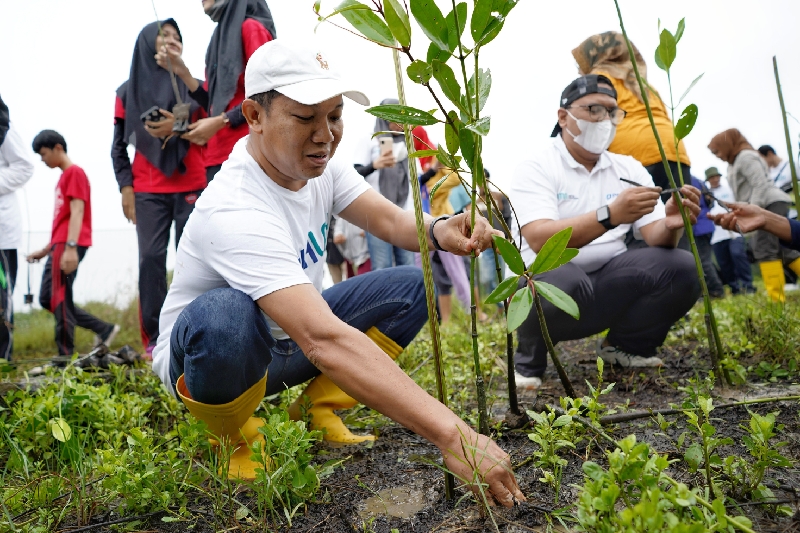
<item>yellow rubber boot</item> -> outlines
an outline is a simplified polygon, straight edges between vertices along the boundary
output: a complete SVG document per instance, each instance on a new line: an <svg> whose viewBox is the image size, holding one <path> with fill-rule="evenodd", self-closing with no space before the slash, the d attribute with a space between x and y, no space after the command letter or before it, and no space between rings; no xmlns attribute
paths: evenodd
<svg viewBox="0 0 800 533"><path fill-rule="evenodd" d="M298 420L302 419L303 404L307 402L312 405L305 411L310 417L310 425L312 429L319 430L325 429L324 439L333 442L352 444L376 440L372 435L362 436L353 434L344 424L340 417L336 415L333 411L355 407L358 402L348 395L327 377L323 374L313 379L298 399L289 407L288 411L291 419ZM398 357L402 350L400 346L373 326L365 333L371 340L394 360Z"/></svg>
<svg viewBox="0 0 800 533"><path fill-rule="evenodd" d="M796 259L788 265L788 268L793 271L796 275L800 277L800 258Z"/></svg>
<svg viewBox="0 0 800 533"><path fill-rule="evenodd" d="M192 415L206 423L209 431L216 439L210 439L212 444L219 445L218 439L231 444L235 447L230 457L228 477L233 478L251 480L255 479L255 468L264 466L251 459L252 453L248 446L259 440L264 447L265 441L264 436L257 430L264 425L263 419L251 416L263 398L266 390L267 374L263 378L230 403L216 405L200 403L194 400L186 387L183 374L180 376L176 384L177 393Z"/></svg>
<svg viewBox="0 0 800 533"><path fill-rule="evenodd" d="M782 261L778 260L759 262L760 269L767 293L771 300L775 302L785 302L785 297L784 290L785 278Z"/></svg>

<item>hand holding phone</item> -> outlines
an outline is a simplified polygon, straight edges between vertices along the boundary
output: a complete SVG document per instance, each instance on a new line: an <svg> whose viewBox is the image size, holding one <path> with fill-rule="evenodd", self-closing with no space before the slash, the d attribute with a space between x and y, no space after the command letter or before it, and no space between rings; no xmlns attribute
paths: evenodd
<svg viewBox="0 0 800 533"><path fill-rule="evenodd" d="M379 152L381 156L383 156L393 152L393 139L390 137L381 137L379 140L379 144L380 150Z"/></svg>
<svg viewBox="0 0 800 533"><path fill-rule="evenodd" d="M158 122L164 118L160 111L159 106L155 105L150 108L139 116L143 123L146 123L148 121L154 122Z"/></svg>

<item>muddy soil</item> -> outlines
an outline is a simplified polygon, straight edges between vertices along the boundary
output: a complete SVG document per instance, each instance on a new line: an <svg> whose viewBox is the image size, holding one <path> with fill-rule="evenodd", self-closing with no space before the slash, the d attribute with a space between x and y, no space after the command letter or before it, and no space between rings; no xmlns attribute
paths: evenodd
<svg viewBox="0 0 800 533"><path fill-rule="evenodd" d="M398 426L383 427L378 441L370 447L360 446L334 447L321 443L318 457L320 462L339 458L347 460L332 475L323 480L318 502L309 504L305 513L299 512L290 526L276 526L275 531L308 532L441 532L503 532L546 531L547 517L540 509L569 508L576 498L583 479L581 465L587 458L604 464L601 443L583 444L569 456L558 504L550 487L538 481L542 471L526 461L536 446L523 430L502 430L498 442L511 456L521 488L529 502L510 509L494 508L490 516L482 514L474 500L459 489L457 501L445 501L440 457L437 450L421 438ZM677 388L688 385L689 378L706 374L710 366L707 351L688 341L680 348L666 348L662 355L666 365L663 369L627 370L606 368L605 382L617 384L603 402L620 410L657 409L682 400L686 395ZM679 458L673 442L685 428L679 416L668 417L677 422L663 436L653 419L641 419L609 428L610 433L618 439L635 432L637 439L649 442L660 452ZM596 383L594 339L564 343L560 347L566 367L579 395L588 393L585 380ZM778 436L787 443L781 453L794 460L800 460L800 402L780 402L748 406L761 414L780 410L779 421L786 426ZM787 383L757 382L730 390L715 388L715 405L750 398L800 394L800 387ZM736 444L721 449L721 455L747 455L747 451L740 443L749 415L745 407L714 411L718 433L732 437ZM226 527L214 521L210 505L202 500L195 507L197 523L162 523L158 515L142 522L138 529L150 531L217 531ZM738 512L752 519L756 532L779 532L800 531L800 516L775 518L767 506L743 505ZM519 396L524 408L547 404L556 405L563 392L555 372L551 369L538 393L524 392ZM773 472L769 478L777 499L795 500L795 489L800 489L800 472L793 468ZM702 485L701 480L686 470L686 464L680 460L672 468L671 475L693 486ZM497 423L504 418L505 401L497 401L493 417ZM238 500L247 503L249 497L243 493ZM97 521L110 520L114 517L97 517ZM788 503L794 511L796 503Z"/></svg>

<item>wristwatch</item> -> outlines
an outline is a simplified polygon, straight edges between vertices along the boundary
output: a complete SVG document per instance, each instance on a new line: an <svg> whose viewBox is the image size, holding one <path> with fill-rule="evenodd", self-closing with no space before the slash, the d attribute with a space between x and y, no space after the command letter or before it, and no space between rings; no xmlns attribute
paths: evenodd
<svg viewBox="0 0 800 533"><path fill-rule="evenodd" d="M610 220L610 210L608 205L604 205L596 210L597 221L607 230L612 230L618 226L613 224L612 224Z"/></svg>
<svg viewBox="0 0 800 533"><path fill-rule="evenodd" d="M65 245L67 247L73 248L77 248L78 245L76 241L72 240L68 241L67 241Z"/></svg>
<svg viewBox="0 0 800 533"><path fill-rule="evenodd" d="M446 251L439 245L438 241L434 235L434 227L437 222L451 218L451 215L443 215L434 219L431 223L429 227L429 235L430 239L436 250L441 251Z"/></svg>

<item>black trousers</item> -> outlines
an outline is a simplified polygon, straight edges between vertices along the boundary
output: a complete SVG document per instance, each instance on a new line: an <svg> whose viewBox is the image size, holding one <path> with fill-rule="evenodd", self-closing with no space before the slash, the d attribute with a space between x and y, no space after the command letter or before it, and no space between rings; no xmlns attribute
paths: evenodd
<svg viewBox="0 0 800 533"><path fill-rule="evenodd" d="M610 344L632 354L650 357L663 342L672 324L685 314L697 300L700 290L692 255L682 250L650 247L625 252L612 259L600 269L588 274L572 262L534 278L553 284L571 296L579 307L580 319L576 320L542 298L542 303L549 334L554 343L566 340L581 339L610 329L607 339ZM548 356L537 315L534 308L517 331L518 343L515 355L515 369L524 376L543 376L547 366Z"/></svg>
<svg viewBox="0 0 800 533"><path fill-rule="evenodd" d="M40 303L42 307L49 310L55 316L55 339L58 349L59 355L71 356L74 352L74 327L78 326L92 331L102 337L108 335L115 326L90 314L84 310L74 305L72 287L77 274L77 270L66 276L60 267L61 258L65 249L65 243L58 243L52 246L50 254L45 265L40 292ZM79 262L84 258L87 249L86 247L77 247Z"/></svg>
<svg viewBox="0 0 800 533"><path fill-rule="evenodd" d="M4 249L0 251L0 269L5 279L5 288L0 283L0 359L11 361L13 349L13 327L14 323L13 302L13 293L16 281L18 266L18 255L16 249Z"/></svg>
<svg viewBox="0 0 800 533"><path fill-rule="evenodd" d="M166 262L170 231L173 221L175 225L176 248L182 234L183 230L196 201L202 191L159 194L151 193L135 193L135 203L137 219L136 225L139 254L139 281L140 327L143 347L147 347L156 343L159 333L159 317L167 292L167 271Z"/></svg>
<svg viewBox="0 0 800 533"><path fill-rule="evenodd" d="M710 296L715 297L719 297L724 296L724 286L718 274L717 269L713 262L713 248L711 244L711 240L712 234L695 236L695 241L701 261L702 266L707 286ZM684 233L677 246L691 253L691 248L688 239Z"/></svg>

